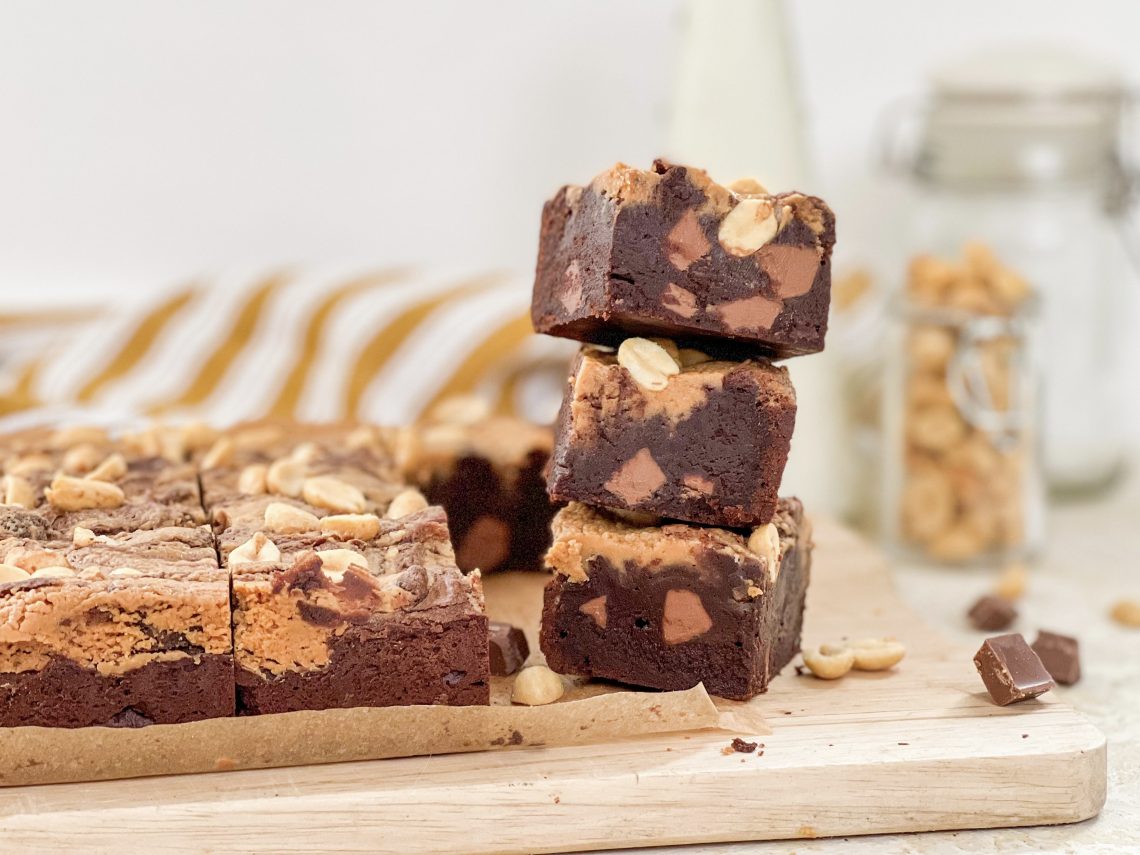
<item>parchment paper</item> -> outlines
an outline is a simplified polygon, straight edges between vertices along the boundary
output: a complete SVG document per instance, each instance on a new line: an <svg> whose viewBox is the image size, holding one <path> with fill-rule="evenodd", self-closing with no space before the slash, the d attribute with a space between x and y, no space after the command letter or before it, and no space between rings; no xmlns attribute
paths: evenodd
<svg viewBox="0 0 1140 855"><path fill-rule="evenodd" d="M222 719L175 725L154 725L137 729L96 728L66 729L33 727L0 729L0 787L260 768L525 747L585 744L655 733L720 728L757 734L770 732L758 714L747 705L713 701L701 686L678 692L637 691L601 682L569 680L564 699L548 706L530 708L510 705L511 678L494 678L490 707L456 707L434 706L341 709ZM537 631L545 573L496 574L485 580L489 615L523 627L532 646L531 662L542 660L537 648Z"/></svg>

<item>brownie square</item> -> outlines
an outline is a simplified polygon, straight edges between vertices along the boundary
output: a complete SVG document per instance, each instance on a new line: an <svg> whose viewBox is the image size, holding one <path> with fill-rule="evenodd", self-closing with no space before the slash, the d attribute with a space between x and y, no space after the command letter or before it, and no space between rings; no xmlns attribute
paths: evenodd
<svg viewBox="0 0 1140 855"><path fill-rule="evenodd" d="M786 370L762 360L728 361L709 360L693 350L685 350L676 374L661 378L660 388L647 388L620 362L617 354L585 345L574 362L556 427L555 446L548 478L549 495L557 501L579 501L605 507L648 513L663 517L726 527L759 525L771 521L791 441L796 412L796 397Z"/></svg>
<svg viewBox="0 0 1140 855"><path fill-rule="evenodd" d="M588 186L565 186L544 206L532 307L533 326L540 333L608 344L627 334L730 341L754 351L780 357L817 352L823 348L830 297L830 258L835 239L835 216L820 199L798 193L769 194L753 182L736 182L730 189L713 182L703 170L657 162L647 171L619 164L596 177Z"/></svg>
<svg viewBox="0 0 1140 855"><path fill-rule="evenodd" d="M811 540L809 524L797 499L782 499L774 521L749 534L689 525L633 526L580 503L570 504L554 518L554 542L546 562L555 575L546 588L539 643L550 667L559 673L602 678L661 690L683 690L701 683L714 695L743 700L762 692L799 649L804 601L810 573Z"/></svg>
<svg viewBox="0 0 1140 855"><path fill-rule="evenodd" d="M239 714L254 714L340 707L421 704L489 704L488 629L479 574L463 575L455 565L443 511L434 506L394 520L384 519L375 538L344 540L317 533L255 534L260 551L230 552L229 564L233 575L233 620Z"/></svg>
<svg viewBox="0 0 1140 855"><path fill-rule="evenodd" d="M218 568L208 528L146 531L105 537L80 530L75 542L53 541L42 543L9 537L0 546L0 726L140 726L155 723L176 723L234 714L234 684L228 574Z"/></svg>
<svg viewBox="0 0 1140 855"><path fill-rule="evenodd" d="M481 416L469 421L453 407L441 409L441 416L401 432L399 455L406 477L423 491L429 501L446 509L459 569L469 571L477 568L485 573L497 570L542 570L542 557L550 543L550 523L556 507L547 496L544 471L551 455L552 429L509 416Z"/></svg>

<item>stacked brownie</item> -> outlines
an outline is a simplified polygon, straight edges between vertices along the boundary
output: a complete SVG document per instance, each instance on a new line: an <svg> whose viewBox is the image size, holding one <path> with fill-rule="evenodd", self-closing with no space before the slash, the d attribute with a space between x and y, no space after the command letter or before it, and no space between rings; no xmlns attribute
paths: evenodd
<svg viewBox="0 0 1140 855"><path fill-rule="evenodd" d="M619 164L584 187L566 186L544 207L532 313L536 330L584 342L572 367L558 420L547 485L552 500L568 503L553 520L554 541L545 561L555 575L545 591L541 646L553 670L662 689L683 689L701 682L716 695L744 700L760 692L797 651L810 566L811 532L799 500L777 497L797 411L788 371L769 360L821 351L826 330L835 217L820 199L796 193L771 195L752 179L721 187L700 170L656 161L649 172Z"/></svg>
<svg viewBox="0 0 1140 855"><path fill-rule="evenodd" d="M445 514L402 480L387 444L377 430L329 426L251 425L219 433L205 428L159 428L114 439L99 430L36 431L0 438L4 478L0 523L0 726L135 726L233 715L335 707L411 704L485 704L490 700L487 625L478 573L465 575L455 566Z"/></svg>

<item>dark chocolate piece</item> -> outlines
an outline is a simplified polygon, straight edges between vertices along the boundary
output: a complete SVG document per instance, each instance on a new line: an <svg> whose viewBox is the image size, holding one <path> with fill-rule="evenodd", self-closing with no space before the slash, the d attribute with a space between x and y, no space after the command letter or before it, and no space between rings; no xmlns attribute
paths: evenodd
<svg viewBox="0 0 1140 855"><path fill-rule="evenodd" d="M614 355L586 345L574 362L559 417L548 487L553 499L648 513L667 518L727 527L754 526L771 521L795 423L796 399L787 370L756 359L741 362L705 361L684 367L664 381L664 389L644 388Z"/></svg>
<svg viewBox="0 0 1140 855"><path fill-rule="evenodd" d="M1077 682L1081 677L1079 642L1074 637L1041 630L1032 646L1045 668L1057 683L1063 685L1071 685Z"/></svg>
<svg viewBox="0 0 1140 855"><path fill-rule="evenodd" d="M999 705L1003 706L1037 697L1053 688L1054 681L1038 656L1020 634L1008 634L987 639L974 657L974 663L992 699Z"/></svg>
<svg viewBox="0 0 1140 855"><path fill-rule="evenodd" d="M976 629L984 631L999 631L1008 628L1019 615L1013 603L1006 599L995 595L984 595L977 600L967 613L972 624Z"/></svg>
<svg viewBox="0 0 1140 855"><path fill-rule="evenodd" d="M835 239L835 216L820 199L797 193L770 195L757 186L738 183L733 191L712 181L703 170L657 162L648 172L620 164L596 177L587 187L565 186L544 206L531 316L537 332L611 345L630 333L734 343L751 351L781 357L817 352L823 348L830 296L830 258Z"/></svg>
<svg viewBox="0 0 1140 855"><path fill-rule="evenodd" d="M755 742L748 742L738 737L731 741L730 746L733 752L742 753L754 753L758 747L759 743Z"/></svg>
<svg viewBox="0 0 1140 855"><path fill-rule="evenodd" d="M555 574L546 588L540 640L548 665L559 673L598 677L645 687L669 690L688 689L701 682L712 695L745 700L761 692L798 651L804 601L810 572L810 529L798 500L784 499L772 524L774 539L766 527L747 540L740 532L682 524L636 527L579 503L571 503L554 518L555 539L546 561Z"/></svg>
<svg viewBox="0 0 1140 855"><path fill-rule="evenodd" d="M489 621L489 645L491 674L497 676L508 676L518 670L529 656L529 646L524 632L519 628L505 622Z"/></svg>

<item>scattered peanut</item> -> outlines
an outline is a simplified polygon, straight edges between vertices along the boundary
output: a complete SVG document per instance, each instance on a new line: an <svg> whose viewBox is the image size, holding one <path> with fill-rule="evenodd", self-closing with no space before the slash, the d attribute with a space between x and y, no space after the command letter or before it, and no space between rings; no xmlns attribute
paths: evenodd
<svg viewBox="0 0 1140 855"><path fill-rule="evenodd" d="M262 532L257 532L247 541L233 550L229 553L228 562L230 567L242 564L256 562L271 562L280 560L280 551L272 541Z"/></svg>
<svg viewBox="0 0 1140 855"><path fill-rule="evenodd" d="M215 468L227 464L233 455L235 450L235 445L232 439L226 436L220 436L201 459L201 466L205 469Z"/></svg>
<svg viewBox="0 0 1140 855"><path fill-rule="evenodd" d="M310 512L282 502L272 502L266 508L264 514L264 524L268 530L278 533L290 533L311 532L318 531L320 524L319 518Z"/></svg>
<svg viewBox="0 0 1140 855"><path fill-rule="evenodd" d="M373 514L341 514L327 516L319 520L320 530L324 533L347 539L370 540L376 537L380 530L381 524L380 518Z"/></svg>
<svg viewBox="0 0 1140 855"><path fill-rule="evenodd" d="M37 568L31 575L37 578L69 578L75 576L75 572L68 567L54 565Z"/></svg>
<svg viewBox="0 0 1140 855"><path fill-rule="evenodd" d="M36 504L35 490L29 481L17 475L9 475L4 477L4 504L33 510Z"/></svg>
<svg viewBox="0 0 1140 855"><path fill-rule="evenodd" d="M877 671L886 670L894 666L904 658L906 651L904 645L892 638L869 638L854 642L850 646L854 656L853 666L856 670L869 671Z"/></svg>
<svg viewBox="0 0 1140 855"><path fill-rule="evenodd" d="M1011 562L1005 566L995 582L994 593L998 596L1011 601L1020 599L1025 593L1028 583L1028 571L1026 565L1022 562Z"/></svg>
<svg viewBox="0 0 1140 855"><path fill-rule="evenodd" d="M762 195L769 195L768 190L755 177L743 177L735 180L727 185L728 189L739 196Z"/></svg>
<svg viewBox="0 0 1140 855"><path fill-rule="evenodd" d="M252 464L243 468L238 479L238 492L247 495L260 495L268 492L267 475L269 466L265 464Z"/></svg>
<svg viewBox="0 0 1140 855"><path fill-rule="evenodd" d="M634 337L625 339L618 348L617 357L618 363L628 371L637 384L651 391L662 391L668 384L668 377L678 374L680 370L678 363L661 345L647 338Z"/></svg>
<svg viewBox="0 0 1140 855"><path fill-rule="evenodd" d="M511 698L513 703L531 706L546 705L554 702L561 698L565 691L565 685L561 677L545 665L533 665L522 669L517 675L513 685Z"/></svg>
<svg viewBox="0 0 1140 855"><path fill-rule="evenodd" d="M679 362L682 368L687 368L696 365L711 361L712 357L700 350L692 348L681 348L679 351Z"/></svg>
<svg viewBox="0 0 1140 855"><path fill-rule="evenodd" d="M305 501L312 505L340 513L363 513L366 508L366 500L362 492L356 487L335 477L327 476L317 476L304 479L301 494Z"/></svg>
<svg viewBox="0 0 1140 855"><path fill-rule="evenodd" d="M98 447L90 443L82 443L69 449L62 458L62 467L66 472L85 473L95 468L103 458L103 454Z"/></svg>
<svg viewBox="0 0 1140 855"><path fill-rule="evenodd" d="M269 492L278 495L295 498L301 495L304 486L306 473L306 465L289 457L284 457L273 462L268 468L266 474L266 485Z"/></svg>
<svg viewBox="0 0 1140 855"><path fill-rule="evenodd" d="M181 430L181 440L184 447L189 451L194 452L208 448L217 441L219 434L217 429L202 421L196 421L185 424Z"/></svg>
<svg viewBox="0 0 1140 855"><path fill-rule="evenodd" d="M770 576L775 577L779 570L780 563L781 545L780 534L774 523L769 523L754 529L748 539L747 544L748 549L766 562L766 568Z"/></svg>
<svg viewBox="0 0 1140 855"><path fill-rule="evenodd" d="M100 481L90 481L60 474L53 479L50 486L45 492L45 496L52 506L65 511L72 511L99 508L103 509L119 507L125 502L125 493L116 485Z"/></svg>
<svg viewBox="0 0 1140 855"><path fill-rule="evenodd" d="M106 443L108 438L105 429L93 426L71 426L56 430L52 435L50 442L52 447L60 450L84 443L97 444Z"/></svg>
<svg viewBox="0 0 1140 855"><path fill-rule="evenodd" d="M410 488L397 495L390 504L385 515L388 519L397 519L422 510L428 507L428 502L419 490Z"/></svg>
<svg viewBox="0 0 1140 855"><path fill-rule="evenodd" d="M24 580L30 577L29 573L21 568L8 564L0 564L0 583L14 582Z"/></svg>
<svg viewBox="0 0 1140 855"><path fill-rule="evenodd" d="M73 530L72 534L73 546L77 548L86 548L96 542L97 538L93 531L84 527L76 526Z"/></svg>
<svg viewBox="0 0 1140 855"><path fill-rule="evenodd" d="M471 395L457 395L440 400L429 412L429 421L461 425L473 425L491 416L491 409L489 403L482 397Z"/></svg>
<svg viewBox="0 0 1140 855"><path fill-rule="evenodd" d="M115 452L104 459L85 476L87 480L115 482L128 473L128 466L122 454Z"/></svg>
<svg viewBox="0 0 1140 855"><path fill-rule="evenodd" d="M350 566L354 566L366 571L369 569L369 563L365 556L354 550L342 548L321 551L317 553L322 565L322 572L334 578L341 577Z"/></svg>
<svg viewBox="0 0 1140 855"><path fill-rule="evenodd" d="M16 459L7 469L8 474L21 476L52 469L54 465L52 460L49 456L42 454L30 454Z"/></svg>
<svg viewBox="0 0 1140 855"><path fill-rule="evenodd" d="M1121 599L1114 604L1110 612L1111 619L1124 626L1134 628L1140 628L1140 600L1132 599Z"/></svg>
<svg viewBox="0 0 1140 855"><path fill-rule="evenodd" d="M727 252L738 257L751 255L772 240L780 229L772 203L766 199L744 197L738 203L722 220L718 233L718 240Z"/></svg>
<svg viewBox="0 0 1140 855"><path fill-rule="evenodd" d="M843 645L829 644L823 644L816 650L803 650L804 663L814 676L828 680L838 679L848 673L854 665L856 655L852 649Z"/></svg>
<svg viewBox="0 0 1140 855"><path fill-rule="evenodd" d="M313 442L305 442L295 446L290 455L291 459L300 463L307 465L311 463L323 453L319 445Z"/></svg>

